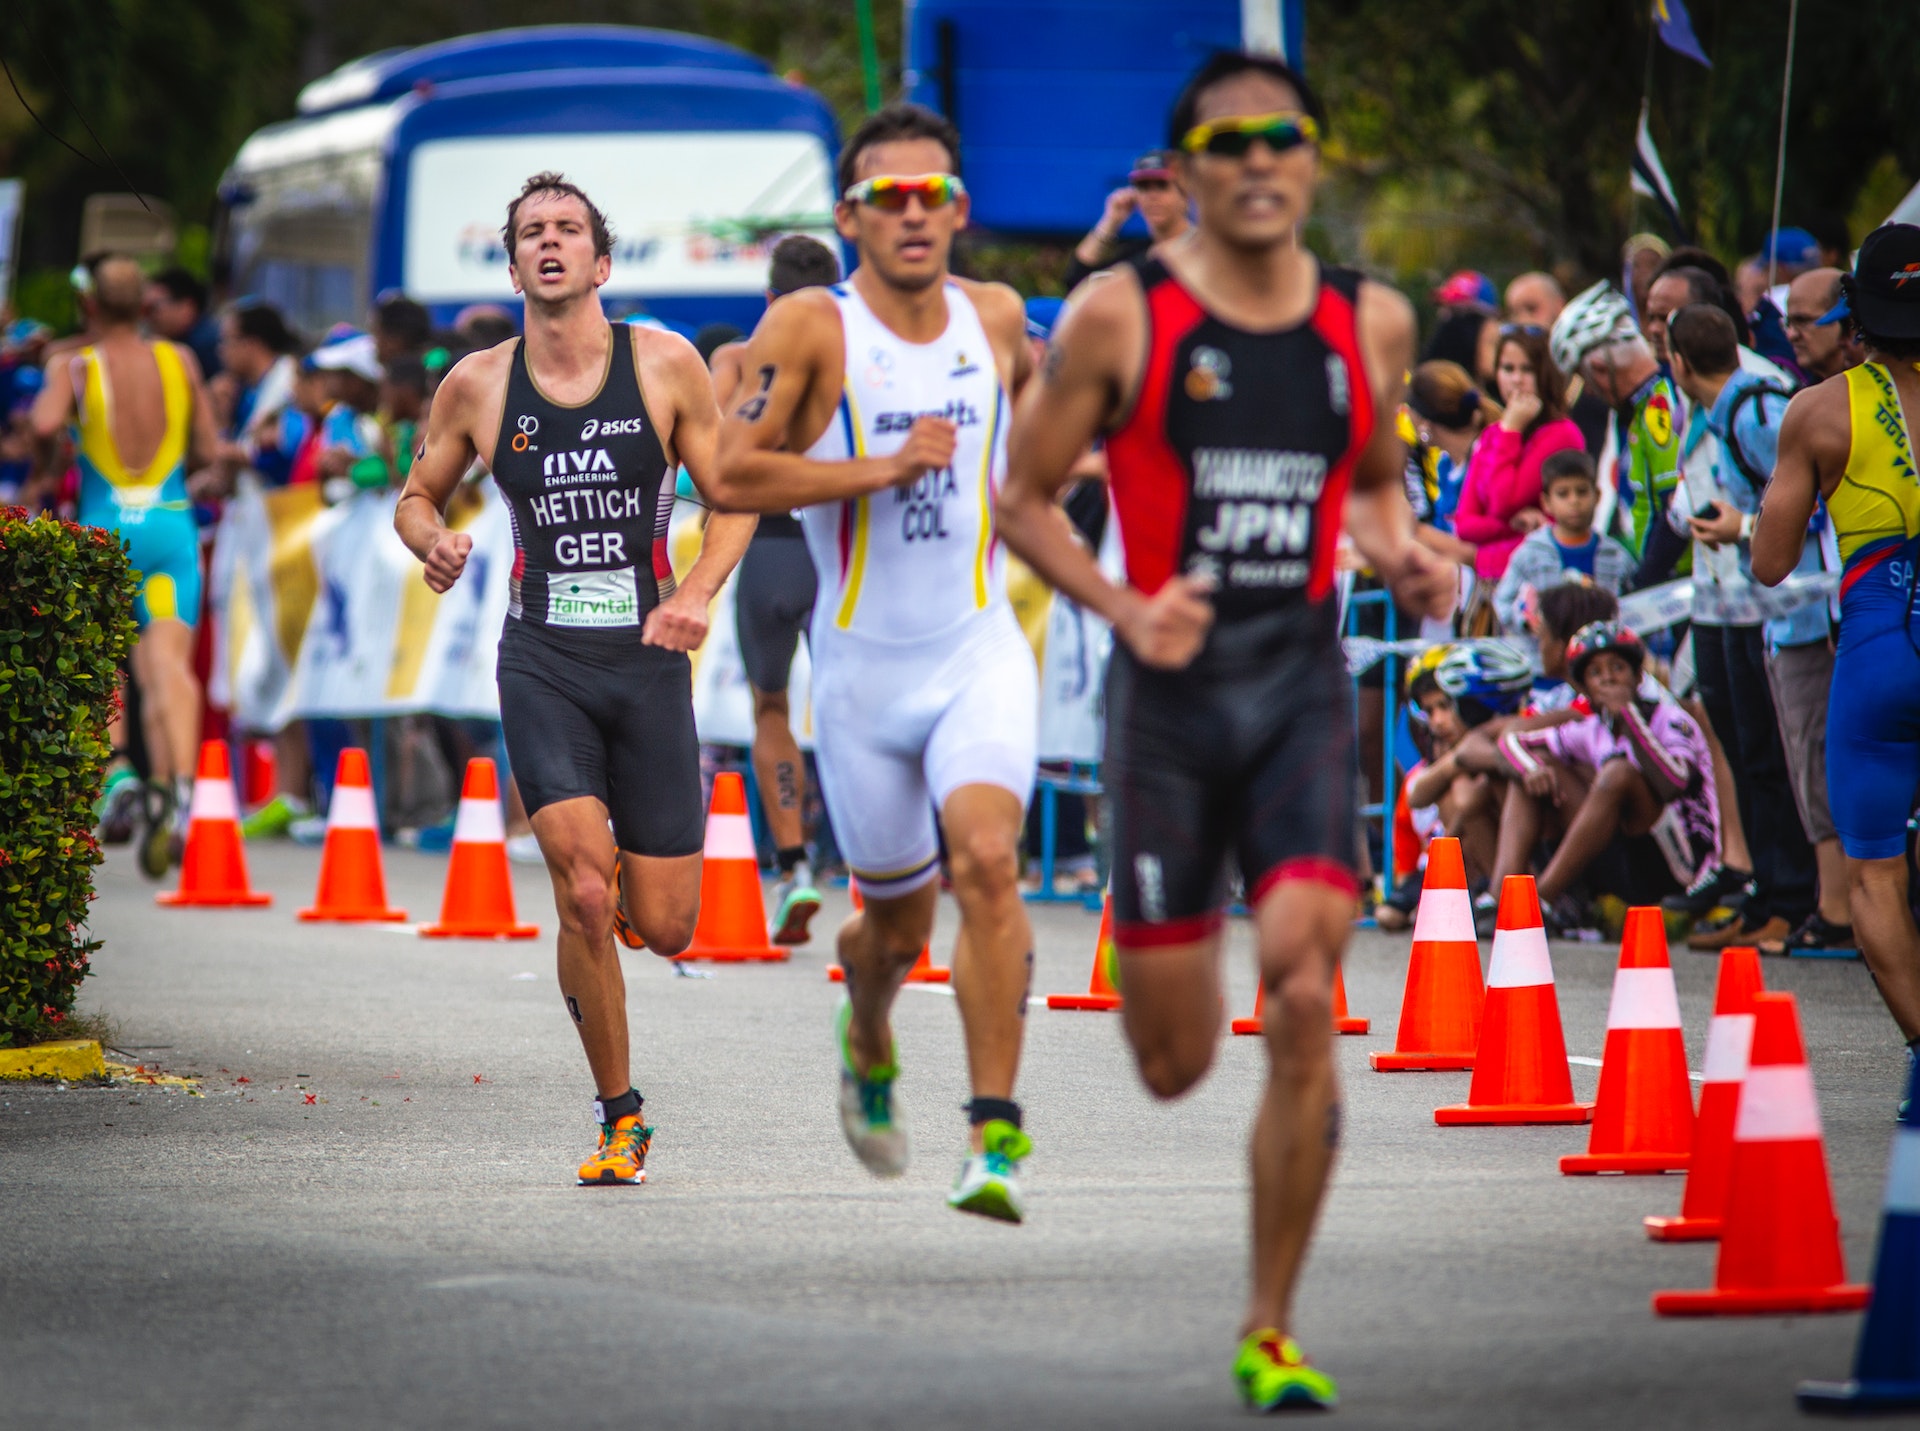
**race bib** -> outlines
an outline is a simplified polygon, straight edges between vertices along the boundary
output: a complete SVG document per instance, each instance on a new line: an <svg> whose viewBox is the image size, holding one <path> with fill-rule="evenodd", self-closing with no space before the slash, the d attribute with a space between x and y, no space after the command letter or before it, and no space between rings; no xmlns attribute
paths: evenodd
<svg viewBox="0 0 1920 1431"><path fill-rule="evenodd" d="M628 567L595 572L552 572L548 578L548 624L554 626L583 627L632 627L640 624L640 612L634 568Z"/></svg>

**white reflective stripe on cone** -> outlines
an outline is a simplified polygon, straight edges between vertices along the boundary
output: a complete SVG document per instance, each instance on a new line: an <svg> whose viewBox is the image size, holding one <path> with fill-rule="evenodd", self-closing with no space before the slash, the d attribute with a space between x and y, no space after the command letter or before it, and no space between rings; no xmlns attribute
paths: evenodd
<svg viewBox="0 0 1920 1431"><path fill-rule="evenodd" d="M1744 1079L1735 1130L1735 1141L1800 1141L1820 1138L1821 1124L1810 1069L1803 1065L1764 1065L1750 1068Z"/></svg>
<svg viewBox="0 0 1920 1431"><path fill-rule="evenodd" d="M745 814L711 814L708 820L705 837L704 856L708 859L744 859L757 862L757 855L749 816Z"/></svg>
<svg viewBox="0 0 1920 1431"><path fill-rule="evenodd" d="M1681 1027L1675 985L1671 967L1656 968L1630 968L1617 970L1611 998L1607 1029L1660 1029Z"/></svg>
<svg viewBox="0 0 1920 1431"><path fill-rule="evenodd" d="M1920 1126L1902 1125L1895 1136L1890 1160L1884 1204L1885 1212L1920 1216Z"/></svg>
<svg viewBox="0 0 1920 1431"><path fill-rule="evenodd" d="M1423 892L1418 906L1413 941L1477 942L1470 897L1465 889L1437 889Z"/></svg>
<svg viewBox="0 0 1920 1431"><path fill-rule="evenodd" d="M1710 1023L1704 1060L1703 1081L1709 1083L1741 1082L1747 1073L1756 1016L1751 1014L1713 1015Z"/></svg>
<svg viewBox="0 0 1920 1431"><path fill-rule="evenodd" d="M498 801L494 799L462 799L459 806L454 835L454 843L504 843L504 823Z"/></svg>
<svg viewBox="0 0 1920 1431"><path fill-rule="evenodd" d="M334 788L329 808L328 829L378 829L373 793L368 786L338 783Z"/></svg>
<svg viewBox="0 0 1920 1431"><path fill-rule="evenodd" d="M1554 980L1548 946L1544 929L1537 927L1513 930L1495 930L1486 987L1530 987L1554 984Z"/></svg>
<svg viewBox="0 0 1920 1431"><path fill-rule="evenodd" d="M234 788L230 780L199 778L194 783L189 810L190 821L207 820L233 820L237 818L237 805Z"/></svg>

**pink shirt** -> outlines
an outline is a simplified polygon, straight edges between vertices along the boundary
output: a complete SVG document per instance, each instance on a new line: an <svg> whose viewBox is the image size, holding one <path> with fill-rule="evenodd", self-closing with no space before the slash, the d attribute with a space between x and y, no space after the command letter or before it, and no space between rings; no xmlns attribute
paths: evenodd
<svg viewBox="0 0 1920 1431"><path fill-rule="evenodd" d="M1485 429L1471 451L1455 519L1455 534L1476 546L1475 569L1480 580L1496 581L1504 574L1512 553L1527 534L1512 527L1511 519L1522 510L1539 507L1542 490L1541 465L1554 451L1583 448L1583 434L1569 418L1544 422L1525 438L1498 425Z"/></svg>

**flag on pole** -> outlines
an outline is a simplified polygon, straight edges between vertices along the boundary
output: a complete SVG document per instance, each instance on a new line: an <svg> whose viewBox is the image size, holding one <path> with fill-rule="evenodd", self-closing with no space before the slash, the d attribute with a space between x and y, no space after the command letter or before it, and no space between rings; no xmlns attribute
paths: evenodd
<svg viewBox="0 0 1920 1431"><path fill-rule="evenodd" d="M1662 163L1648 126L1648 107L1643 100L1636 136L1635 150L1631 167L1631 187L1633 192L1653 202L1659 207L1675 235L1683 240L1688 238L1671 183Z"/></svg>
<svg viewBox="0 0 1920 1431"><path fill-rule="evenodd" d="M1653 0L1652 13L1660 40L1673 50L1711 69L1711 62L1703 50L1694 32L1684 0Z"/></svg>

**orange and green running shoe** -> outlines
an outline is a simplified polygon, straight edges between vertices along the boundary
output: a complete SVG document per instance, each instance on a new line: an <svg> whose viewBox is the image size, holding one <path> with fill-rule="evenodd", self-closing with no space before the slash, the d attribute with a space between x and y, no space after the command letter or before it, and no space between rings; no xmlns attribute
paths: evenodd
<svg viewBox="0 0 1920 1431"><path fill-rule="evenodd" d="M645 1161L654 1129L642 1123L638 1114L630 1114L611 1124L602 1124L599 1148L577 1171L580 1185L635 1185L645 1181Z"/></svg>
<svg viewBox="0 0 1920 1431"><path fill-rule="evenodd" d="M623 862L616 853L614 880L614 934L619 943L629 949L638 951L647 948L646 943L628 920L624 899L623 882Z"/></svg>
<svg viewBox="0 0 1920 1431"><path fill-rule="evenodd" d="M1243 1399L1249 1408L1261 1414L1286 1409L1329 1409L1338 1403L1338 1387L1331 1377L1309 1365L1296 1341L1269 1327L1248 1335L1240 1345L1232 1370Z"/></svg>

